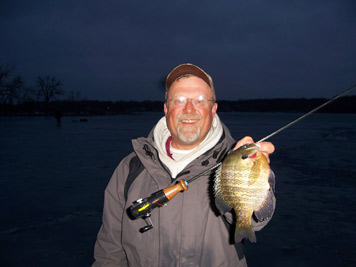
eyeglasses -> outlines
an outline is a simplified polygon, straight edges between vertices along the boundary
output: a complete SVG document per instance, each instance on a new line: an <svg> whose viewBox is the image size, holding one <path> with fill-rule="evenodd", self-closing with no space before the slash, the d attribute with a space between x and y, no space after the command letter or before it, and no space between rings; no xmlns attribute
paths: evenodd
<svg viewBox="0 0 356 267"><path fill-rule="evenodd" d="M213 100L209 100L204 97L205 96L200 96L196 99L190 98L188 98L184 96L176 96L171 99L167 99L167 101L170 101L174 107L185 107L189 99L192 103L194 107L203 107L207 106L207 103L210 102L216 102Z"/></svg>

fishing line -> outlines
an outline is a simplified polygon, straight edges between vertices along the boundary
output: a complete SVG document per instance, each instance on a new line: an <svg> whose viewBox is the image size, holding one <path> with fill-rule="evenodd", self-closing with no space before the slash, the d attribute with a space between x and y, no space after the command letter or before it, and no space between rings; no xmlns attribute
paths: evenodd
<svg viewBox="0 0 356 267"><path fill-rule="evenodd" d="M298 118L284 126L267 136L263 138L257 142L256 143L262 142L266 140L280 132L285 129L291 126L297 122L301 120L318 110L332 102L345 94L356 88L356 83L355 85L346 90L319 106L307 113Z"/></svg>
<svg viewBox="0 0 356 267"><path fill-rule="evenodd" d="M220 166L222 163L223 162L219 162L219 163L202 172L197 175L186 181L188 184L192 182L198 178L202 176L211 173L209 172L216 168Z"/></svg>

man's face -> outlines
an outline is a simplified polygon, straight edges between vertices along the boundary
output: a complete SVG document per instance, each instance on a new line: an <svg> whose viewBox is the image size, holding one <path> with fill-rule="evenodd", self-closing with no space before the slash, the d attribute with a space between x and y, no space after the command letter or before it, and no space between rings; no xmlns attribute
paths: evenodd
<svg viewBox="0 0 356 267"><path fill-rule="evenodd" d="M211 88L202 79L195 76L190 76L179 79L172 84L169 90L167 98L168 100L164 106L164 110L167 122L167 124L172 136L172 147L185 150L192 149L201 143L209 132L215 114L217 109L217 104L211 101L203 101L206 100L213 100L213 93ZM186 103L182 104L176 104L179 102L172 101L175 99L187 99ZM202 104L198 104L193 100L203 99Z"/></svg>

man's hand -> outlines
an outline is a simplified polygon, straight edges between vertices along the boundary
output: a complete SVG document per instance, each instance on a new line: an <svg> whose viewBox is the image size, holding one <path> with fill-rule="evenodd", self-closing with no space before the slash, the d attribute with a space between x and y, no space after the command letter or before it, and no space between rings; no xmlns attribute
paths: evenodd
<svg viewBox="0 0 356 267"><path fill-rule="evenodd" d="M273 153L275 149L274 145L270 142L259 142L261 143L256 144L260 146L259 151L261 151L265 156L268 162L270 162L269 155ZM233 150L235 150L241 146L245 144L251 143L255 143L254 142L252 138L253 137L247 136L237 142Z"/></svg>

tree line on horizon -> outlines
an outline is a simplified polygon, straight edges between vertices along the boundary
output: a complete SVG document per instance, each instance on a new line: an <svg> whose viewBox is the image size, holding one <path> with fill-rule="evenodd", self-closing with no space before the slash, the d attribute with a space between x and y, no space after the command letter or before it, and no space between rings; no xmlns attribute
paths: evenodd
<svg viewBox="0 0 356 267"><path fill-rule="evenodd" d="M132 114L144 112L163 112L163 101L106 101L88 100L80 99L80 93L72 91L68 93L66 99L59 99L65 95L62 82L50 75L38 76L33 86L27 86L20 75L15 75L14 66L6 65L0 66L0 116L54 116L58 117L76 115L101 115ZM230 101L226 100L218 100L219 108L219 112L307 112L326 102L329 99L321 98L314 98L310 99L302 98L276 98L274 99L265 99L243 100ZM318 111L328 113L356 113L356 96L344 96Z"/></svg>
<svg viewBox="0 0 356 267"><path fill-rule="evenodd" d="M15 65L4 64L0 66L0 115L13 115L19 113L26 113L27 110L18 110L18 107L37 106L41 109L37 111L49 115L50 111L50 103L53 101L58 100L60 96L64 96L65 92L62 88L63 84L56 77L48 75L40 76L37 77L33 85L27 85L21 75L15 74ZM79 93L75 93L71 91L68 96L68 99L79 99Z"/></svg>
<svg viewBox="0 0 356 267"><path fill-rule="evenodd" d="M34 103L21 103L11 106L7 114L1 114L4 116L40 116L47 115L59 117L64 116L80 116L103 115L118 115L122 114L126 115L137 114L147 112L163 112L163 101L108 101L86 100L59 100L51 102L48 111L44 102ZM302 98L296 99L286 99L266 99L244 100L231 101L221 100L216 101L219 103L218 112L261 112L306 113L326 102L328 100L323 98L309 99ZM351 113L356 114L356 96L345 96L317 111L319 113Z"/></svg>

